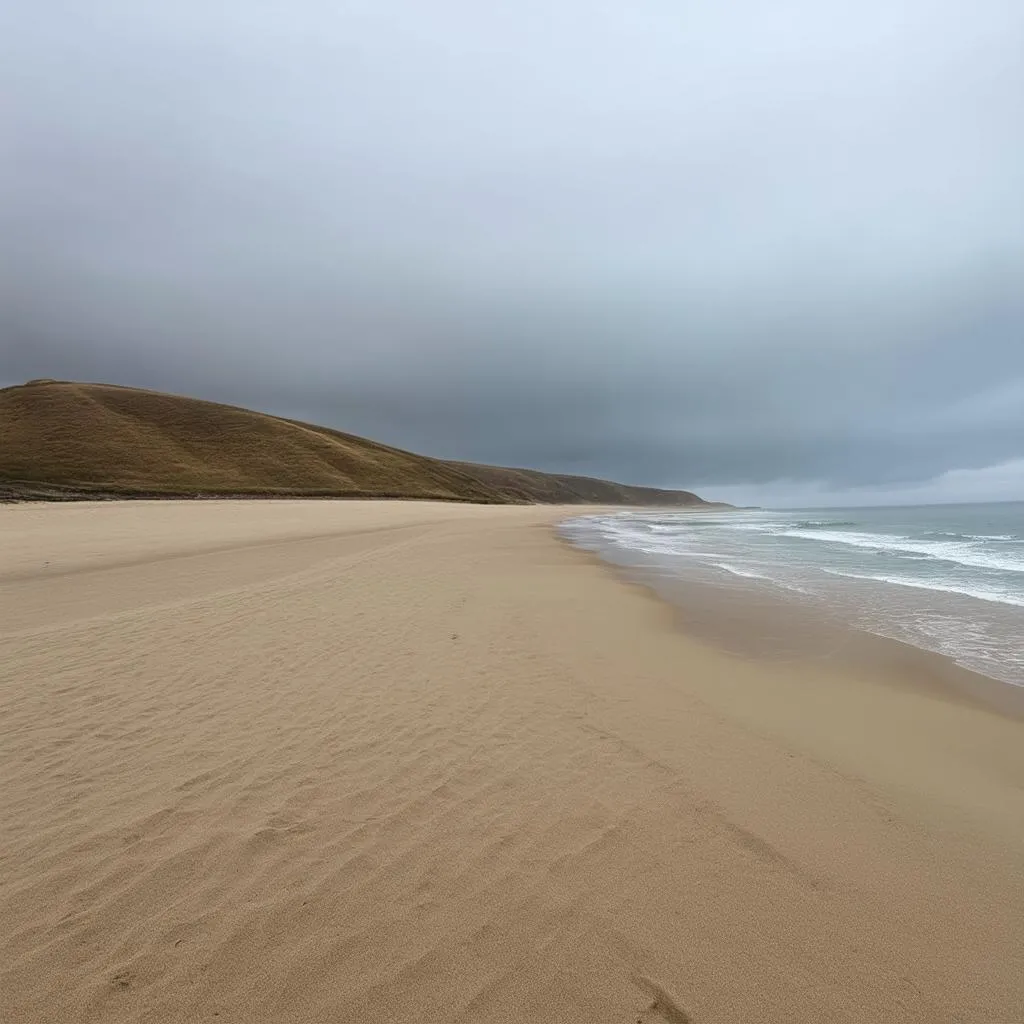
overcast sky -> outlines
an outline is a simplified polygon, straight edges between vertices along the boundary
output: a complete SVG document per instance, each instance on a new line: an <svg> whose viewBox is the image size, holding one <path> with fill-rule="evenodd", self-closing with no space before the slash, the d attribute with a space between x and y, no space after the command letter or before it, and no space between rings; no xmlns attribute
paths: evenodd
<svg viewBox="0 0 1024 1024"><path fill-rule="evenodd" d="M0 385L40 376L107 381L182 392L312 420L431 454L682 487L745 504L1024 498L1024 4L1019 0L621 0L522 0L504 5L468 0L177 0L173 3L11 0L0 17Z"/></svg>

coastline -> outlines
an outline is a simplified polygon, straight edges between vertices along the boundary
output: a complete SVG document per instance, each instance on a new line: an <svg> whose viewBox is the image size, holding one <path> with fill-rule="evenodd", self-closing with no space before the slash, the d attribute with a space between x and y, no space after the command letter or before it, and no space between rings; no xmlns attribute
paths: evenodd
<svg viewBox="0 0 1024 1024"><path fill-rule="evenodd" d="M798 603L781 594L776 595L738 585L718 584L673 576L642 566L629 566L607 560L562 538L570 548L581 550L623 582L640 586L673 609L676 629L725 653L755 662L801 664L839 667L900 689L914 689L922 694L962 703L1024 720L1024 688L963 666L951 656L841 621L817 601L805 600Z"/></svg>
<svg viewBox="0 0 1024 1024"><path fill-rule="evenodd" d="M682 1020L986 1021L1024 1017L1024 844L1020 832L1024 752L1017 715L985 704L965 669L950 683L935 657L889 640L820 658L721 648L722 637L555 533L555 522L579 509L386 503L271 503L155 503L7 508L1 563L0 695L3 700L2 888L4 991L9 1019L187 1020L217 1012L221 1021L340 1019L593 1022ZM759 610L732 604L713 623L741 641Z"/></svg>
<svg viewBox="0 0 1024 1024"><path fill-rule="evenodd" d="M573 517L559 526L564 538L643 579L686 614L687 627L731 650L769 658L784 656L823 658L837 648L856 647L862 662L867 655L865 636L888 638L918 650L935 653L967 671L1024 691L1024 650L1020 646L1024 535L1015 535L1024 504L962 506L963 512L950 512L951 506L888 509L780 510L712 516L705 525L699 516L634 511ZM897 660L895 650L872 642L877 662ZM997 690L989 697L1003 700Z"/></svg>

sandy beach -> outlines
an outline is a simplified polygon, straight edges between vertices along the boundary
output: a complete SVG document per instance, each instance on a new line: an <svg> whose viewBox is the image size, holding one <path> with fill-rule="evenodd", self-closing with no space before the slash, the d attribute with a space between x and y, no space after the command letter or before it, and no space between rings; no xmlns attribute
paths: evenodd
<svg viewBox="0 0 1024 1024"><path fill-rule="evenodd" d="M547 1022L551 1024L1024 1022L1024 722L931 679L928 659L755 658L687 633L677 610L560 541L552 528L566 510L401 502L200 501L0 506L0 1018L5 1022Z"/></svg>

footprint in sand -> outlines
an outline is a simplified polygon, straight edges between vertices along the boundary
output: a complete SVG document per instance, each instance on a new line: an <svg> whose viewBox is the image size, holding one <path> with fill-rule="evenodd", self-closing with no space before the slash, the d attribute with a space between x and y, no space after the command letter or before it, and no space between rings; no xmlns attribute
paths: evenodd
<svg viewBox="0 0 1024 1024"><path fill-rule="evenodd" d="M637 1018L637 1024L654 1024L659 1021L663 1024L694 1024L693 1019L666 990L650 979L640 974L633 976L634 984L652 998L653 1002Z"/></svg>

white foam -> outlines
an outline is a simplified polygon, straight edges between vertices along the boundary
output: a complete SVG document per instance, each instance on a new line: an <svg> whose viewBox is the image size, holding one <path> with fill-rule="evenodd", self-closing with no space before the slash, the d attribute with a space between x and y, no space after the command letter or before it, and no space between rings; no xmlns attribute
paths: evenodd
<svg viewBox="0 0 1024 1024"><path fill-rule="evenodd" d="M1014 573L1024 573L1024 559L1005 556L1001 554L979 550L975 542L962 543L947 541L920 541L900 535L814 530L787 529L779 532L780 536L820 541L895 554L915 554L974 568L982 568Z"/></svg>
<svg viewBox="0 0 1024 1024"><path fill-rule="evenodd" d="M935 582L884 574L861 574L823 567L823 571L831 575L860 580L879 582L920 589L957 594L989 602L1024 607L1024 596L967 585Z"/></svg>
<svg viewBox="0 0 1024 1024"><path fill-rule="evenodd" d="M748 569L743 569L731 564L722 562L714 562L713 566L738 577L767 580L774 582L771 577L764 574L755 572Z"/></svg>

